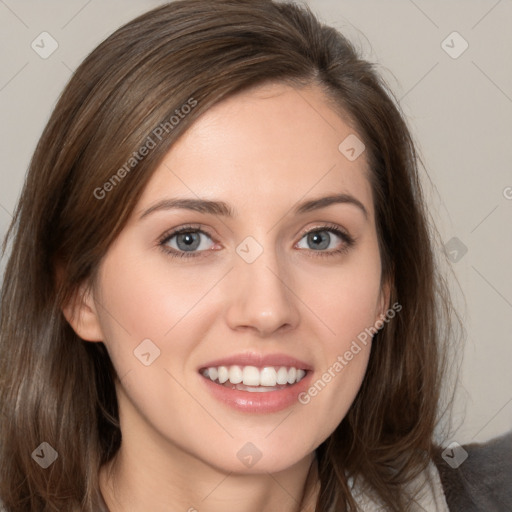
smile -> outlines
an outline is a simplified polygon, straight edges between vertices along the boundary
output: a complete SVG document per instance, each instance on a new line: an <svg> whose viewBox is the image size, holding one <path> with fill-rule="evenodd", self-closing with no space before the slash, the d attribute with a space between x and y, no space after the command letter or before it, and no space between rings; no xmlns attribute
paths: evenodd
<svg viewBox="0 0 512 512"><path fill-rule="evenodd" d="M278 412L295 406L299 403L298 396L306 390L310 384L314 374L312 366L295 358L282 354L271 354L265 355L250 353L233 356L208 362L198 369L198 374L206 392L223 406L239 412L265 414Z"/></svg>
<svg viewBox="0 0 512 512"><path fill-rule="evenodd" d="M299 382L305 377L307 371L301 368L280 366L268 366L261 368L254 366L247 366L234 365L230 366L222 366L205 368L200 372L205 378L209 378L214 383L221 385L230 389L251 392L266 392L275 391L286 388Z"/></svg>

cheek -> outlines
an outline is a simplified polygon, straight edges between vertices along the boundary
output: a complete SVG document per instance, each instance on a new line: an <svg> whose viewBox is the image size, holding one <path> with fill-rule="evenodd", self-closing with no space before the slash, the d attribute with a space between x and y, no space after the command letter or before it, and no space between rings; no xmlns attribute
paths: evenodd
<svg viewBox="0 0 512 512"><path fill-rule="evenodd" d="M208 300L200 301L218 280L217 276L201 275L201 279L193 279L194 270L178 272L165 264L165 257L122 257L122 251L111 250L100 269L99 276L102 293L98 298L101 305L98 310L107 348L119 379L117 391L121 414L130 425L142 418L149 418L153 426L166 437L180 440L184 432L193 433L200 440L204 434L199 427L206 425L217 435L222 434L217 423L192 399L188 390L193 384L195 374L187 373L186 365L190 355L199 343L211 322L205 320L205 315L214 313L204 310ZM123 437L131 437L129 428ZM186 416L178 413L187 410Z"/></svg>
<svg viewBox="0 0 512 512"><path fill-rule="evenodd" d="M199 303L215 283L218 276L208 271L201 271L199 276L195 269L177 271L176 264L170 265L163 254L155 254L145 255L136 253L129 257L123 257L115 247L102 264L99 276L102 292L99 298L101 305L99 311L103 331L107 339L113 344L118 340L131 340L124 342L135 346L147 337L159 344L174 337L173 332L179 332L182 322L187 323L187 317L192 316Z"/></svg>
<svg viewBox="0 0 512 512"><path fill-rule="evenodd" d="M177 264L171 265L162 254L150 255L136 254L132 257L127 257L128 251L123 251L113 248L105 259L98 276L101 285L100 306L98 310L106 347L121 383L125 396L129 396L131 403L136 404L143 415L159 422L161 428L172 423L175 433L179 431L179 422L171 411L191 409L190 396L185 390L194 383L195 372L189 372L191 356L208 334L218 313L211 299L216 293L210 293L219 280L219 269L203 269L199 272L197 266L191 265L188 270L177 271ZM168 403L171 396L173 406L162 412L161 404ZM200 418L205 413L199 409L195 412ZM212 419L204 417L203 423Z"/></svg>
<svg viewBox="0 0 512 512"><path fill-rule="evenodd" d="M308 294L310 308L320 319L322 326L318 338L321 343L322 363L315 371L314 379L307 391L299 400L311 417L320 416L323 420L316 435L317 443L323 441L339 424L347 413L358 392L365 375L371 348L373 328L380 312L378 308L380 296L380 261L372 250L365 253L359 253L359 259L339 268L335 273L331 268L322 279L317 273L315 281L323 283L322 287L313 288L313 292Z"/></svg>
<svg viewBox="0 0 512 512"><path fill-rule="evenodd" d="M367 328L373 326L380 312L379 307L381 295L380 282L381 277L380 268L380 261L377 250L368 250L352 254L343 264L336 268L327 268L310 272L311 278L303 283L304 288L301 295L321 322L325 327L325 334L322 338L326 352L330 354L343 350L344 346ZM315 282L320 284L314 287Z"/></svg>

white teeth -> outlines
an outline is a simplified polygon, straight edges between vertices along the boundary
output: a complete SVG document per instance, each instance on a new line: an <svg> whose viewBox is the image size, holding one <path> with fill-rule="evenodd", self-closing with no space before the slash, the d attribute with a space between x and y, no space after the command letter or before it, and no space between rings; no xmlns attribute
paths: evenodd
<svg viewBox="0 0 512 512"><path fill-rule="evenodd" d="M243 374L242 369L240 366L231 366L229 369L229 376L228 380L233 384L237 384L242 382L243 378Z"/></svg>
<svg viewBox="0 0 512 512"><path fill-rule="evenodd" d="M277 373L274 367L264 367L260 372L260 385L263 386L269 386L271 387L276 385L277 381Z"/></svg>
<svg viewBox="0 0 512 512"><path fill-rule="evenodd" d="M260 386L260 373L257 367L251 366L245 366L243 369L243 384L247 386Z"/></svg>
<svg viewBox="0 0 512 512"><path fill-rule="evenodd" d="M288 372L286 368L281 366L277 372L277 384L282 385L287 384L288 382Z"/></svg>
<svg viewBox="0 0 512 512"><path fill-rule="evenodd" d="M288 383L291 384L295 383L297 374L297 372L296 368L293 367L288 370Z"/></svg>
<svg viewBox="0 0 512 512"><path fill-rule="evenodd" d="M209 378L213 381L217 380L218 376L218 372L217 368L213 367L209 367L211 368L208 368L208 374Z"/></svg>
<svg viewBox="0 0 512 512"><path fill-rule="evenodd" d="M224 385L228 380L230 384L247 386L254 390L260 391L261 387L272 388L289 384L293 384L303 379L306 374L305 370L292 367L268 367L260 368L253 366L242 366L235 365L228 367L224 366L214 367L210 367L202 371L203 376Z"/></svg>
<svg viewBox="0 0 512 512"><path fill-rule="evenodd" d="M218 379L221 384L225 383L229 378L229 372L228 368L224 366L220 366L219 368L218 366Z"/></svg>
<svg viewBox="0 0 512 512"><path fill-rule="evenodd" d="M243 390L250 392L265 392L275 390L275 388L273 389L271 389L267 387L261 386L257 386L259 387L247 387Z"/></svg>

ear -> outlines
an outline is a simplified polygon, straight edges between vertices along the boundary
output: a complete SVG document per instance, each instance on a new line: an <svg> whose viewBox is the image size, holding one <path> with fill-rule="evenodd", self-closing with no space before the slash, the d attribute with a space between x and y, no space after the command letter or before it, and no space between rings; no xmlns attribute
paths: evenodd
<svg viewBox="0 0 512 512"><path fill-rule="evenodd" d="M78 336L84 340L94 342L103 341L104 337L101 328L93 295L92 286L85 284L80 286L69 302L62 308L63 313L66 319Z"/></svg>

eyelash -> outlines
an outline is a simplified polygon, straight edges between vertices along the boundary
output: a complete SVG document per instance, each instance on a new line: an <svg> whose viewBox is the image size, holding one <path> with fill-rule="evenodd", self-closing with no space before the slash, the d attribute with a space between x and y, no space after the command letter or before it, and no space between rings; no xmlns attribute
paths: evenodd
<svg viewBox="0 0 512 512"><path fill-rule="evenodd" d="M207 236L213 240L211 235L197 226L193 225L186 225L166 233L158 240L158 245L164 252L172 257L183 258L194 258L204 256L205 251L190 252L184 251L177 251L173 248L169 248L166 244L174 237L182 233L201 233ZM340 238L345 243L342 247L338 249L328 251L320 250L321 251L309 250L314 253L314 257L328 257L343 254L348 252L350 248L354 245L355 239L336 225L329 224L325 224L301 233L300 239L309 234L326 231L332 232Z"/></svg>

